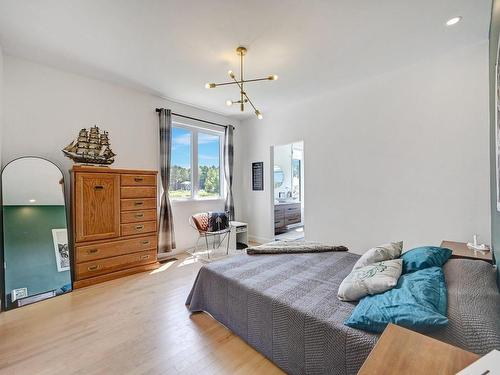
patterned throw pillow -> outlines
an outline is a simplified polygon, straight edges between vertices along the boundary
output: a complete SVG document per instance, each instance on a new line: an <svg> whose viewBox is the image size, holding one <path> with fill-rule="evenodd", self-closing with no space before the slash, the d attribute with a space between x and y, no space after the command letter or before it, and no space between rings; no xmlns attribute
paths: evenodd
<svg viewBox="0 0 500 375"><path fill-rule="evenodd" d="M401 254L403 246L403 242L402 241L398 242L393 242L375 247L369 250L361 256L356 263L353 268L354 269L360 268L377 262L399 258Z"/></svg>
<svg viewBox="0 0 500 375"><path fill-rule="evenodd" d="M357 301L366 296L384 292L396 286L402 271L402 265L403 263L401 259L394 259L375 263L367 266L355 269L342 281L338 291L338 299L345 301Z"/></svg>
<svg viewBox="0 0 500 375"><path fill-rule="evenodd" d="M216 232L227 229L229 226L229 220L228 215L224 212L209 212L208 215L208 226L207 231L210 232Z"/></svg>

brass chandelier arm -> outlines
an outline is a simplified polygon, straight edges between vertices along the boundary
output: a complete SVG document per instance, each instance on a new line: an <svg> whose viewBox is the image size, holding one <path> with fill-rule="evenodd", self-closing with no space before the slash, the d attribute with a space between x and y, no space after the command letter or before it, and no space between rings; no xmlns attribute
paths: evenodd
<svg viewBox="0 0 500 375"><path fill-rule="evenodd" d="M259 82L257 81L274 80L269 77L273 77L271 76L265 78L261 78L246 80L238 80L240 81L235 80L235 82L230 82L216 83L212 84L215 86L213 88L220 86L237 84L238 83Z"/></svg>
<svg viewBox="0 0 500 375"><path fill-rule="evenodd" d="M266 77L250 79L244 79L244 56L248 50L244 47L240 45L236 50L236 51L240 58L240 76L238 80L236 76L232 70L228 70L228 75L233 81L217 83L206 83L205 87L208 89L215 88L219 86L233 85L235 84L239 87L240 91L240 100L226 100L226 105L230 106L234 104L239 104L239 107L242 112L245 110L245 104L250 103L258 119L260 120L263 118L262 114L255 106L249 97L246 93L244 87L246 83L258 82L262 81L271 80L277 80L278 76L275 74L270 75Z"/></svg>
<svg viewBox="0 0 500 375"><path fill-rule="evenodd" d="M234 78L233 77L234 83L238 85L240 89L240 94L246 98L252 107L253 107L254 111L258 111L257 110L253 103L250 99L246 93L243 89L243 87L240 83L240 81L238 81ZM243 100L240 100L240 104L241 102Z"/></svg>
<svg viewBox="0 0 500 375"><path fill-rule="evenodd" d="M241 97L242 97L240 101L239 100L240 105L244 106L244 102L248 101L254 110L255 113L259 119L262 119L262 115L261 113L255 106L244 90L242 84L234 78L232 79L236 82L233 83L235 83L239 86L240 90ZM246 98L246 100L243 99Z"/></svg>

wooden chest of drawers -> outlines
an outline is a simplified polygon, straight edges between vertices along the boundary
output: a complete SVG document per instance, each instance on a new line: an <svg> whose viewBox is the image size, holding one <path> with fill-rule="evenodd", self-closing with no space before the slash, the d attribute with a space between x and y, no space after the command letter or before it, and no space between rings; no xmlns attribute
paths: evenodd
<svg viewBox="0 0 500 375"><path fill-rule="evenodd" d="M302 220L301 217L301 203L282 203L284 204L275 205L274 207L275 229L275 233L279 233L285 231L288 227L296 224L300 224Z"/></svg>
<svg viewBox="0 0 500 375"><path fill-rule="evenodd" d="M74 288L86 286L158 267L157 256L157 171L149 171L114 169L104 167L73 166L72 174L72 212L75 244L74 259Z"/></svg>

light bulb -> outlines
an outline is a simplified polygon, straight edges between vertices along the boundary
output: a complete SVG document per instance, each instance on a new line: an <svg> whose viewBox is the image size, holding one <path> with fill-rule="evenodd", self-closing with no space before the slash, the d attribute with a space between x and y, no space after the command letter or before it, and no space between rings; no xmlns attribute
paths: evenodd
<svg viewBox="0 0 500 375"><path fill-rule="evenodd" d="M227 106L232 106L233 105L233 101L231 100L226 100L226 102L225 102Z"/></svg>
<svg viewBox="0 0 500 375"><path fill-rule="evenodd" d="M205 86L205 88L209 89L211 88L215 88L216 86L216 84L214 83L206 83Z"/></svg>
<svg viewBox="0 0 500 375"><path fill-rule="evenodd" d="M261 120L263 119L263 116L259 110L255 110L255 113L258 119Z"/></svg>
<svg viewBox="0 0 500 375"><path fill-rule="evenodd" d="M460 16L456 16L458 17L454 17L448 20L446 23L447 26L451 26L456 24L462 20L462 17Z"/></svg>
<svg viewBox="0 0 500 375"><path fill-rule="evenodd" d="M271 74L268 78L268 80L276 80L278 79L278 75L274 74L272 76Z"/></svg>
<svg viewBox="0 0 500 375"><path fill-rule="evenodd" d="M228 73L229 77L234 79L235 77L234 72L231 70L229 70Z"/></svg>
<svg viewBox="0 0 500 375"><path fill-rule="evenodd" d="M36 199L29 199L30 204L31 203L35 203L36 201Z"/></svg>

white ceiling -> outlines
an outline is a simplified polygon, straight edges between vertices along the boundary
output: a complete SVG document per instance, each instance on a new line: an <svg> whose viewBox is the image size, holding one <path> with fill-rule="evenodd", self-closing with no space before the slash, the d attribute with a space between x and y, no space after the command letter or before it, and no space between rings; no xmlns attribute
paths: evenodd
<svg viewBox="0 0 500 375"><path fill-rule="evenodd" d="M248 95L264 113L276 107L374 75L386 72L447 50L487 40L492 0L195 0L0 0L0 42L7 53L46 63L70 71L146 89L172 99L226 114L238 115L237 108L229 108L224 105L226 99L238 99L235 86L208 90L203 85L208 81L225 81L227 69L238 70L238 57L233 50L239 45L247 46L246 71L247 78L277 73L281 79L274 82L268 81L248 86ZM463 15L463 21L452 27L444 27L445 21L456 15Z"/></svg>

